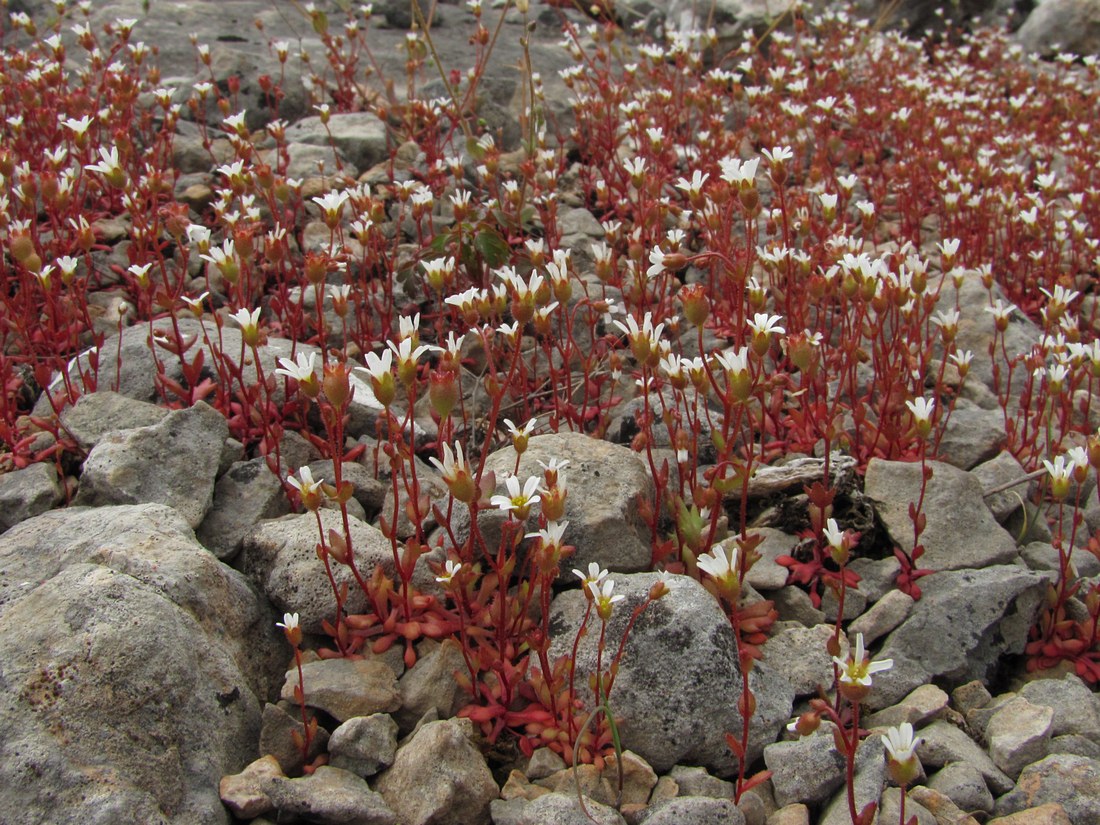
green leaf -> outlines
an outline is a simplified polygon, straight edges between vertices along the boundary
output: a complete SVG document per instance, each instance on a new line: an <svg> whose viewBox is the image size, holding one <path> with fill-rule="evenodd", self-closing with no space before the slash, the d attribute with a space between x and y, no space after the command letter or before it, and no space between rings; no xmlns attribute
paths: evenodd
<svg viewBox="0 0 1100 825"><path fill-rule="evenodd" d="M474 245L486 263L491 267L500 267L509 261L511 250L505 239L498 231L491 229L481 229L474 238Z"/></svg>

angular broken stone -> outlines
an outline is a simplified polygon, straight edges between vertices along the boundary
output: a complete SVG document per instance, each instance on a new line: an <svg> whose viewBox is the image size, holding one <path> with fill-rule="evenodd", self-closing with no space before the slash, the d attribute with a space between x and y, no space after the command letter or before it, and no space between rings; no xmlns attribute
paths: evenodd
<svg viewBox="0 0 1100 825"><path fill-rule="evenodd" d="M215 479L220 460L222 446L229 434L226 418L201 401L193 407L173 411L158 424L105 435L92 450L84 464L75 503L96 506L148 503L166 504L179 511L193 529L199 526L212 504Z"/></svg>
<svg viewBox="0 0 1100 825"><path fill-rule="evenodd" d="M347 771L328 766L321 766L312 774L298 778L274 777L263 780L262 788L280 814L302 816L308 821L325 825L395 825L398 820L381 795L371 790L363 779Z"/></svg>
<svg viewBox="0 0 1100 825"><path fill-rule="evenodd" d="M400 696L397 690L395 674L388 666L377 660L358 660L337 658L319 660L302 664L305 705L324 711L341 723L355 717L369 716L380 712L389 713L400 708ZM290 701L294 699L294 688L300 684L297 670L287 671L287 676L280 698Z"/></svg>
<svg viewBox="0 0 1100 825"><path fill-rule="evenodd" d="M988 751L995 764L1010 777L1017 777L1024 766L1038 761L1047 755L1051 735L1054 710L1049 706L1033 704L1023 697L1017 697L1003 705L990 719L985 729L985 736L988 743Z"/></svg>
<svg viewBox="0 0 1100 825"><path fill-rule="evenodd" d="M1011 563L1017 554L1014 538L998 524L984 502L982 485L973 475L948 464L933 461L928 463L933 473L926 486L923 509L927 522L920 539L925 551L915 566L937 571L976 568ZM865 478L865 493L875 504L876 514L881 518L894 542L907 551L913 548L913 524L909 514L909 504L919 499L922 472L920 463L887 461L873 458L868 465Z"/></svg>

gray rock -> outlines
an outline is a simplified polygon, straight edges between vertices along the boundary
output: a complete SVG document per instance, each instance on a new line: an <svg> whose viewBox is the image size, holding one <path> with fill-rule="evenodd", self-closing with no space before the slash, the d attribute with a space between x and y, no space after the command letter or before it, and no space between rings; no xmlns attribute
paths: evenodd
<svg viewBox="0 0 1100 825"><path fill-rule="evenodd" d="M833 682L833 663L826 646L833 633L833 627L823 624L818 624L811 627L788 627L774 632L761 648L767 665L787 678L796 696L816 695L819 686L828 688Z"/></svg>
<svg viewBox="0 0 1100 825"><path fill-rule="evenodd" d="M498 797L498 788L481 752L473 743L473 724L465 718L431 722L420 727L410 740L398 750L394 764L377 779L376 788L395 812L402 825L488 825L490 818L490 802Z"/></svg>
<svg viewBox="0 0 1100 825"><path fill-rule="evenodd" d="M328 825L394 825L398 820L381 795L371 790L363 779L350 772L329 766L320 766L313 774L294 779L276 776L263 780L262 788L280 814L301 816L312 822Z"/></svg>
<svg viewBox="0 0 1100 825"><path fill-rule="evenodd" d="M341 467L341 479L352 485L352 496L361 506L368 517L362 520L370 521L382 510L390 485L378 479L362 464L351 462L344 462ZM331 484L335 479L335 473L332 462L327 460L311 462L309 466L314 478L322 478Z"/></svg>
<svg viewBox="0 0 1100 825"><path fill-rule="evenodd" d="M995 764L1011 778L1017 777L1024 766L1038 761L1047 755L1054 711L1050 706L1032 704L1026 698L1018 697L1004 704L990 719L985 731L989 753Z"/></svg>
<svg viewBox="0 0 1100 825"><path fill-rule="evenodd" d="M826 617L822 611L814 607L808 593L798 587L785 587L770 594L781 621L798 623L806 627L812 627L824 623Z"/></svg>
<svg viewBox="0 0 1100 825"><path fill-rule="evenodd" d="M802 803L782 807L768 817L767 821L767 825L810 825L810 818L809 809Z"/></svg>
<svg viewBox="0 0 1100 825"><path fill-rule="evenodd" d="M785 586L790 572L787 568L775 562L778 557L792 554L799 543L799 538L773 528L754 528L753 533L761 535L764 540L755 548L762 556L749 570L746 581L758 590L776 590ZM728 542L735 541L728 538Z"/></svg>
<svg viewBox="0 0 1100 825"><path fill-rule="evenodd" d="M388 157L387 137L385 124L375 115L365 112L350 113L332 113L326 127L319 116L306 117L286 129L287 141L325 147L336 146L358 170L368 169ZM335 165L328 171L336 171Z"/></svg>
<svg viewBox="0 0 1100 825"><path fill-rule="evenodd" d="M936 678L948 688L976 679L986 681L998 670L1003 654L1021 654L1047 588L1046 576L1014 566L996 566L978 570L959 570L937 573L920 580L924 595L913 607L908 619L888 637L878 658L893 658L892 669L875 675L874 689L867 701L877 710L893 703L915 688Z"/></svg>
<svg viewBox="0 0 1100 825"><path fill-rule="evenodd" d="M369 777L392 764L396 755L398 726L391 716L382 712L366 716L350 718L333 731L328 744L331 766L352 772L361 777Z"/></svg>
<svg viewBox="0 0 1100 825"><path fill-rule="evenodd" d="M877 821L883 823L892 823L900 820L900 789L896 787L889 787L884 790L880 803ZM914 817L917 825L938 825L939 820L927 809L913 799L907 797L905 811L906 822L912 822Z"/></svg>
<svg viewBox="0 0 1100 825"><path fill-rule="evenodd" d="M128 821L180 824L229 822L216 788L222 775L238 771L255 758L255 744L259 731L259 704L235 661L192 615L155 586L101 565L74 563L0 610L0 723L6 732L0 745L0 783L4 788L5 821L14 825L29 825L54 821L62 810L67 821L104 824Z"/></svg>
<svg viewBox="0 0 1100 825"><path fill-rule="evenodd" d="M622 744L648 761L659 774L678 763L699 764L720 775L731 775L737 764L724 741L726 731L740 731L742 722L737 707L741 683L730 624L718 602L692 578L672 575L667 578L670 594L648 607L637 620L628 639L610 699L619 723ZM755 761L790 716L794 693L785 675L760 662L750 674L750 684L758 705L750 729L748 760ZM586 609L586 598L578 589L561 593L552 604L551 628L552 634L551 658L569 654ZM627 597L617 605L608 625L608 639L619 640L635 607L643 602L658 574L637 574L616 576L616 593ZM595 666L598 633L594 624L580 643L576 660L577 685L584 685ZM581 689L579 698L591 707L593 698ZM662 685L660 692L653 691L652 685Z"/></svg>
<svg viewBox="0 0 1100 825"><path fill-rule="evenodd" d="M396 717L403 730L411 730L417 721L430 711L434 710L440 718L450 718L471 701L471 697L456 681L453 675L457 672L468 674L468 670L459 645L456 641L447 639L419 659L398 681L401 707Z"/></svg>
<svg viewBox="0 0 1100 825"><path fill-rule="evenodd" d="M262 788L263 779L284 775L280 765L275 757L267 755L251 763L241 772L224 776L219 783L219 795L222 801L236 817L243 819L252 819L270 812L274 809L272 802Z"/></svg>
<svg viewBox="0 0 1100 825"><path fill-rule="evenodd" d="M994 799L980 771L972 765L964 762L950 762L927 779L927 786L946 795L962 810L992 812L994 804Z"/></svg>
<svg viewBox="0 0 1100 825"><path fill-rule="evenodd" d="M865 595L856 588L848 588L845 594L843 621L851 621L862 615L866 609L868 601ZM836 622L840 611L840 604L836 593L830 588L825 588L820 606L825 615L826 621L831 622Z"/></svg>
<svg viewBox="0 0 1100 825"><path fill-rule="evenodd" d="M895 591L895 581L900 570L900 564L893 555L880 559L872 559L864 557L856 557L851 560L848 566L851 571L859 575L860 579L857 588L866 598L867 603L876 603L890 593Z"/></svg>
<svg viewBox="0 0 1100 825"><path fill-rule="evenodd" d="M1060 568L1060 558L1058 549L1048 542L1044 541L1032 541L1022 548L1020 552L1021 559L1029 569L1041 571L1052 571L1056 573ZM1100 574L1100 563L1094 555L1083 547L1072 547L1069 556L1072 571L1078 576L1093 577Z"/></svg>
<svg viewBox="0 0 1100 825"><path fill-rule="evenodd" d="M301 626L306 633L321 633L323 620L330 618L335 611L335 599L322 562L314 551L320 538L314 514L306 513L263 522L245 537L237 565L273 603L278 611L299 612ZM391 543L376 528L353 519L350 523L351 541L357 568L364 580L368 580L377 566L381 565L390 577L395 570ZM367 607L367 600L349 568L332 560L332 573L338 585L348 584L349 596L345 606L349 613L363 613ZM422 589L435 588L434 578L426 564L426 556L418 562L413 582ZM343 523L338 511L322 510L320 516L326 535L331 528L343 536Z"/></svg>
<svg viewBox="0 0 1100 825"><path fill-rule="evenodd" d="M871 644L883 636L897 628L908 616L914 602L911 596L899 590L892 590L852 623L848 629L849 634L862 633L867 644Z"/></svg>
<svg viewBox="0 0 1100 825"><path fill-rule="evenodd" d="M951 695L952 701L956 709L965 716L971 711L983 708L991 702L992 697L988 690L981 681L974 680L954 689Z"/></svg>
<svg viewBox="0 0 1100 825"><path fill-rule="evenodd" d="M626 820L615 809L590 799L585 798L583 810L576 795L549 793L530 801L523 799L493 800L490 806L493 825L593 825L626 825Z"/></svg>
<svg viewBox="0 0 1100 825"><path fill-rule="evenodd" d="M579 208L563 208L559 212L557 224L561 236L584 235L592 238L601 239L605 237L603 228L598 220L587 209Z"/></svg>
<svg viewBox="0 0 1100 825"><path fill-rule="evenodd" d="M201 625L213 644L228 651L245 675L250 692L264 698L280 683L288 652L269 606L256 596L243 576L222 564L196 542L188 525L175 509L155 504L55 510L19 524L0 537L0 607L15 602L71 565L85 563L106 567L155 589L192 616Z"/></svg>
<svg viewBox="0 0 1100 825"><path fill-rule="evenodd" d="M1065 754L1054 754L1024 768L1014 789L997 800L993 813L1002 816L1051 803L1061 803L1073 825L1093 825L1100 820L1100 761L1084 757Z"/></svg>
<svg viewBox="0 0 1100 825"><path fill-rule="evenodd" d="M61 424L83 450L91 450L106 433L151 426L161 422L171 411L165 408L109 391L97 391L83 396L73 405L62 410L60 417Z"/></svg>
<svg viewBox="0 0 1100 825"><path fill-rule="evenodd" d="M945 279L940 295L939 309L960 307L960 318L955 343L959 351L970 351L975 354L964 387L980 383L991 390L995 390L993 378L993 361L988 356L989 348L995 339L994 319L991 313L985 311L990 302L1000 299L1006 304L1011 303L997 282L988 290L982 283L980 274L975 269L963 273L961 288L956 289L953 278ZM1042 332L1039 326L1016 311L1010 318L1003 340L1006 352L1030 352L1033 345L1039 342ZM1018 401L1023 381L1013 381L1010 405ZM1002 374L1000 391L1004 393L1004 378ZM1000 337L996 344L1000 347Z"/></svg>
<svg viewBox="0 0 1100 825"><path fill-rule="evenodd" d="M826 800L844 781L846 764L843 755L837 750L832 734L832 727L826 723L817 733L791 741L778 742L764 747L765 764L772 773L771 782L777 805L782 806L799 802L814 806Z"/></svg>
<svg viewBox="0 0 1100 825"><path fill-rule="evenodd" d="M330 735L325 728L318 726L310 744L308 753L303 753L302 746L297 743L295 734L304 741L305 729L300 708L287 703L273 704L267 703L263 710L259 743L260 752L275 759L284 773L293 775L301 773L307 761L312 762L324 751Z"/></svg>
<svg viewBox="0 0 1100 825"><path fill-rule="evenodd" d="M1027 53L1035 53L1045 56L1062 53L1067 53L1082 56L1100 54L1100 2L1096 0L1042 0L1035 7L1015 35L1017 41Z"/></svg>
<svg viewBox="0 0 1100 825"><path fill-rule="evenodd" d="M970 472L981 484L984 492L1004 487L1007 483L1025 478L1027 473L1016 457L1009 452L1003 451L995 457L980 464ZM1021 507L1034 482L1017 485L982 497L999 524L1004 524L1013 513Z"/></svg>
<svg viewBox="0 0 1100 825"><path fill-rule="evenodd" d="M157 368L150 342L150 325L142 324L124 329L118 339L111 342L112 352L118 347L120 366L117 383L112 369L110 384L112 390L129 398L150 402L160 399L156 382ZM176 320L182 338L194 343L184 356L191 360L201 349L204 357L203 377L218 381L218 373L212 366L218 357L204 341L221 341L221 349L236 361L241 349L241 331L233 321L225 322L219 332L213 320L184 317ZM299 353L317 352L316 348L271 336L259 350L261 368L265 376L273 375L280 358L290 358L292 350ZM178 358L158 347L157 356L168 378L181 383L183 377ZM153 337L173 336L172 320L165 318L151 323ZM241 367L241 378L247 386L255 385L257 379L257 369L250 359ZM79 382L78 369L89 369L86 352L68 366L70 375ZM35 406L35 415L48 415L51 409L44 396ZM283 396L279 381L272 399L277 403Z"/></svg>
<svg viewBox="0 0 1100 825"><path fill-rule="evenodd" d="M357 165L348 159L342 148L324 144L313 144L297 140L286 145L290 161L286 171L287 176L301 180L317 176L323 171L326 176L335 176L339 170L340 178L346 177L353 178L357 177L360 171ZM336 188L339 184L339 178L330 177L331 185L325 188Z"/></svg>
<svg viewBox="0 0 1100 825"><path fill-rule="evenodd" d="M244 537L262 520L278 517L290 512L290 504L281 482L269 468L265 457L261 456L248 461L237 461L215 484L212 506L196 532L198 539L221 560L231 560L240 551Z"/></svg>
<svg viewBox="0 0 1100 825"><path fill-rule="evenodd" d="M937 454L945 462L963 470L969 470L980 464L996 457L1004 447L1007 437L1005 433L1003 412L999 409L985 410L964 399L959 399L948 420L938 447Z"/></svg>
<svg viewBox="0 0 1100 825"><path fill-rule="evenodd" d="M1065 734L1051 739L1049 752L1053 754L1060 753L1078 755L1100 760L1100 745L1093 740L1077 734Z"/></svg>
<svg viewBox="0 0 1100 825"><path fill-rule="evenodd" d="M719 799L733 799L736 793L736 787L734 783L711 775L705 768L681 765L675 765L666 775L675 782L679 791L679 795L691 797L707 797Z"/></svg>
<svg viewBox="0 0 1100 825"><path fill-rule="evenodd" d="M1027 683L1020 688L1019 694L1033 704L1049 706L1053 709L1052 737L1075 734L1086 737L1100 745L1100 698L1074 674L1068 674L1060 679L1036 679Z"/></svg>
<svg viewBox="0 0 1100 825"><path fill-rule="evenodd" d="M896 704L862 718L860 723L870 728L894 727L906 722L916 727L932 718L942 715L948 705L948 695L934 684L922 685Z"/></svg>
<svg viewBox="0 0 1100 825"><path fill-rule="evenodd" d="M745 825L745 816L731 800L686 796L670 800L650 808L640 822L646 825Z"/></svg>
<svg viewBox="0 0 1100 825"><path fill-rule="evenodd" d="M584 570L592 561L613 572L634 572L648 569L651 560L650 531L639 514L639 504L652 501L654 493L642 459L631 450L580 434L565 432L532 437L520 461L518 475L522 484L528 477L543 474L538 461L548 464L553 459L570 461L562 472L567 484L564 519L569 522L562 541L577 548L568 565ZM497 494L506 492L505 479L515 467L515 451L510 446L490 454L484 469L496 472ZM481 512L478 517L479 528L488 547L497 547L506 513L495 509ZM466 507L457 507L451 522L457 541L464 541L469 531ZM532 508L525 531L537 530L538 506Z"/></svg>
<svg viewBox="0 0 1100 825"><path fill-rule="evenodd" d="M0 533L19 523L48 511L61 503L64 499L64 494L54 465L42 462L32 464L24 468L0 474Z"/></svg>
<svg viewBox="0 0 1100 825"><path fill-rule="evenodd" d="M1018 698L1016 693L1010 693L1000 694L983 707L971 710L966 713L964 718L968 729L984 742L986 732L986 728L990 720L1002 707Z"/></svg>
<svg viewBox="0 0 1100 825"><path fill-rule="evenodd" d="M1005 793L1013 787L1013 781L1001 771L981 747L965 733L947 721L937 720L921 730L920 735L923 741L918 744L917 755L926 770L942 767L952 762L966 762L980 772L992 792L996 795Z"/></svg>
<svg viewBox="0 0 1100 825"><path fill-rule="evenodd" d="M74 503L96 506L148 503L166 504L178 510L192 528L198 527L212 504L215 478L223 444L229 433L225 417L201 401L193 407L174 411L157 424L107 435L102 438L84 462L79 491Z"/></svg>
<svg viewBox="0 0 1100 825"><path fill-rule="evenodd" d="M380 712L392 712L400 706L395 674L386 664L373 659L361 659L333 658L307 662L302 665L302 679L304 683L304 700L306 705L323 711L341 723L355 717L368 716ZM294 699L294 688L299 686L299 674L295 669L287 672L281 696L285 701Z"/></svg>
<svg viewBox="0 0 1100 825"><path fill-rule="evenodd" d="M983 492L980 482L970 474L942 462L929 462L933 475L927 484L923 510L928 522L920 540L926 551L916 563L917 567L939 571L981 567L1012 562L1016 556L1015 541L997 523L983 501ZM919 498L921 479L921 464L909 462L895 462L873 459L868 464L865 480L865 492L876 504L876 512L885 525L893 541L906 550L913 548L913 527L908 507Z"/></svg>

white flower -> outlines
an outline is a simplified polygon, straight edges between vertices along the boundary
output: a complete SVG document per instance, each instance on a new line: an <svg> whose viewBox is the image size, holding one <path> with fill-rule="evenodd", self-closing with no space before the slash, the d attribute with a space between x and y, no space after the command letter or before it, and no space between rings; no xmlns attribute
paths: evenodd
<svg viewBox="0 0 1100 825"><path fill-rule="evenodd" d="M591 583L598 583L608 576L609 572L605 569L602 569L597 562L589 562L587 574L578 569L571 570L581 581L586 590Z"/></svg>
<svg viewBox="0 0 1100 825"><path fill-rule="evenodd" d="M287 482L296 489L304 496L308 496L317 493L323 483L323 479L314 479L311 471L308 466L302 466L298 472L298 477L291 475L287 477Z"/></svg>
<svg viewBox="0 0 1100 825"><path fill-rule="evenodd" d="M526 517L527 510L531 505L541 500L537 492L540 481L537 476L531 476L524 483L521 490L519 476L511 475L504 480L508 491L506 495L497 494L491 497L490 504L502 510L515 512L517 516Z"/></svg>
<svg viewBox="0 0 1100 825"><path fill-rule="evenodd" d="M449 558L445 563L444 569L440 575L435 577L436 581L444 585L450 584L454 577L462 567L462 564Z"/></svg>
<svg viewBox="0 0 1100 825"><path fill-rule="evenodd" d="M649 256L650 266L647 270L647 277L652 278L656 277L665 271L664 260L666 256L663 250L659 247L655 247L650 251Z"/></svg>
<svg viewBox="0 0 1100 825"><path fill-rule="evenodd" d="M783 316L773 315L769 315L766 313L755 313L753 321L747 321L748 325L753 331L755 335L765 336L774 333L785 333L785 328L779 325Z"/></svg>
<svg viewBox="0 0 1100 825"><path fill-rule="evenodd" d="M704 554L697 558L697 566L721 584L731 588L738 586L740 581L739 570L739 547L733 542L728 542L714 547L710 553Z"/></svg>
<svg viewBox="0 0 1100 825"><path fill-rule="evenodd" d="M793 158L793 153L790 147L784 146L780 147L776 147L771 150L763 149L762 153L769 161L774 166L781 165L785 162Z"/></svg>
<svg viewBox="0 0 1100 825"><path fill-rule="evenodd" d="M850 651L847 660L834 656L833 661L840 670L839 679L842 684L864 687L870 687L872 683L871 676L875 673L890 669L893 665L892 659L872 661L865 651L863 633L857 633L854 648Z"/></svg>
<svg viewBox="0 0 1100 825"><path fill-rule="evenodd" d="M537 425L537 418L530 418L524 425L522 429L517 428L516 424L512 420L505 418L503 422L513 439L529 437Z"/></svg>
<svg viewBox="0 0 1100 825"><path fill-rule="evenodd" d="M275 373L302 382L310 380L314 377L314 364L316 357L316 353L312 352L307 355L303 353L298 353L295 362L285 358L278 358L279 368L275 369Z"/></svg>
<svg viewBox="0 0 1100 825"><path fill-rule="evenodd" d="M284 614L282 622L277 622L275 626L282 628L286 631L296 630L299 626L299 613L288 613L290 612Z"/></svg>
<svg viewBox="0 0 1100 825"><path fill-rule="evenodd" d="M917 398L915 399L906 401L906 405L910 411L914 419L919 423L929 423L934 409L935 403L934 399Z"/></svg>
<svg viewBox="0 0 1100 825"><path fill-rule="evenodd" d="M709 174L704 174L698 169L693 172L692 178L689 180L683 177L679 178L675 187L681 189L691 197L698 197L704 185L709 178Z"/></svg>
<svg viewBox="0 0 1100 825"><path fill-rule="evenodd" d="M257 332L261 309L257 308L251 311L241 307L236 313L228 316L233 320L241 327L243 333L248 334L253 334Z"/></svg>
<svg viewBox="0 0 1100 825"><path fill-rule="evenodd" d="M612 606L616 603L625 599L624 594L613 595L615 581L607 577L602 583L588 582L587 587L592 596L599 615L605 621L610 617Z"/></svg>
<svg viewBox="0 0 1100 825"><path fill-rule="evenodd" d="M912 724L908 722L903 722L899 726L888 728L883 739L884 746L894 760L904 762L913 757L917 746L923 741L921 737L914 737L914 730Z"/></svg>
<svg viewBox="0 0 1100 825"><path fill-rule="evenodd" d="M526 533L525 538L536 538L540 540L544 547L560 549L565 531L569 523L567 520L562 522L553 521L549 522L546 527L536 532Z"/></svg>
<svg viewBox="0 0 1100 825"><path fill-rule="evenodd" d="M825 526L823 530L823 534L830 547L837 549L842 549L844 540L844 531L840 531L837 521L833 518L828 518Z"/></svg>

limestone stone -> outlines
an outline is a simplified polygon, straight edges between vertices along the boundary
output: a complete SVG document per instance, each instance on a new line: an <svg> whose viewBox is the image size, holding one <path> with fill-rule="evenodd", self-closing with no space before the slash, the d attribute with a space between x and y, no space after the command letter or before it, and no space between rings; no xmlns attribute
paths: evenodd
<svg viewBox="0 0 1100 825"><path fill-rule="evenodd" d="M984 503L981 483L972 475L948 464L928 462L933 474L926 487L923 510L928 522L921 538L925 551L916 566L937 571L985 567L989 565L1011 563L1016 557L1015 541L996 521ZM921 467L919 463L886 461L873 458L868 464L865 480L865 494L875 502L877 515L881 518L894 542L907 551L913 547L913 526L909 514L909 504L920 496Z"/></svg>
<svg viewBox="0 0 1100 825"><path fill-rule="evenodd" d="M264 778L284 775L276 757L266 755L248 765L241 773L228 775L222 778L219 784L219 794L222 801L236 817L247 819L252 819L272 811L274 807L270 799L263 791L261 786Z"/></svg>
<svg viewBox="0 0 1100 825"><path fill-rule="evenodd" d="M377 713L369 716L351 717L334 730L328 742L329 762L333 767L342 768L365 778L373 775L392 764L396 754L398 726L389 714Z"/></svg>
<svg viewBox="0 0 1100 825"><path fill-rule="evenodd" d="M845 760L836 748L830 726L824 724L817 733L791 741L778 742L765 747L764 752L765 763L772 774L771 780L777 805L783 806L800 802L815 806L825 800L844 782Z"/></svg>
<svg viewBox="0 0 1100 825"><path fill-rule="evenodd" d="M1022 653L1046 590L1047 576L1010 565L997 565L978 570L955 570L936 573L920 580L924 596L912 606L909 617L888 636L878 658L893 658L893 668L877 675L868 702L875 710L892 704L917 687L934 679L950 688L975 679L987 680L995 674L1004 655Z"/></svg>
<svg viewBox="0 0 1100 825"><path fill-rule="evenodd" d="M293 779L276 776L263 781L263 789L281 815L295 815L322 825L396 825L398 818L379 794L371 790L363 779L350 772L328 766L321 766L312 774Z"/></svg>
<svg viewBox="0 0 1100 825"><path fill-rule="evenodd" d="M336 658L303 663L302 669L305 703L309 706L323 711L342 723L355 717L369 716L375 713L395 711L401 705L394 672L380 661L368 659L362 660ZM297 669L288 671L281 695L284 700L293 700L295 687L300 684Z"/></svg>
<svg viewBox="0 0 1100 825"><path fill-rule="evenodd" d="M490 818L490 803L498 797L499 791L482 753L472 742L473 724L467 719L453 719L428 723L422 727L398 750L394 764L378 778L375 787L394 811L402 825L488 825Z"/></svg>
<svg viewBox="0 0 1100 825"><path fill-rule="evenodd" d="M40 462L0 475L0 532L28 519L46 512L60 504L65 497L54 465Z"/></svg>
<svg viewBox="0 0 1100 825"><path fill-rule="evenodd" d="M963 810L972 812L977 811L992 812L994 803L994 799L980 771L971 764L964 762L951 762L928 778L927 786L945 795L956 805Z"/></svg>
<svg viewBox="0 0 1100 825"><path fill-rule="evenodd" d="M1015 789L996 800L995 813L1000 816L1018 813L1047 804L1061 803L1072 825L1086 825L1100 821L1100 761L1084 757L1065 754L1053 754L1023 769Z"/></svg>
<svg viewBox="0 0 1100 825"><path fill-rule="evenodd" d="M725 732L740 730L741 719L737 709L740 680L729 621L715 599L693 579L672 574L666 578L670 593L651 605L636 620L627 641L611 697L623 746L637 753L660 773L679 763L694 763L723 776L732 773L737 763L726 745ZM790 716L794 693L786 677L765 663L758 663L748 678L758 705L750 727L748 759L755 760ZM550 658L569 654L587 609L586 597L577 588L558 595L552 605ZM620 639L634 608L642 603L658 575L650 573L615 576L615 592L626 597L617 604L606 629L608 638ZM575 660L578 684L585 684L596 663L598 634L591 629L580 642ZM590 705L592 698L584 691L580 698Z"/></svg>
<svg viewBox="0 0 1100 825"><path fill-rule="evenodd" d="M985 731L989 752L996 765L1011 777L1016 777L1024 767L1046 756L1052 732L1053 708L1045 705L1035 705L1022 697L1017 697L1000 708L990 719Z"/></svg>
<svg viewBox="0 0 1100 825"><path fill-rule="evenodd" d="M193 407L174 411L154 425L108 434L101 438L84 462L79 491L74 503L95 506L148 503L166 504L178 510L192 528L199 526L212 505L215 479L223 444L229 433L225 417L201 401Z"/></svg>

